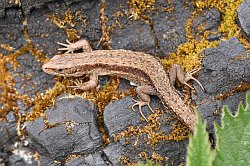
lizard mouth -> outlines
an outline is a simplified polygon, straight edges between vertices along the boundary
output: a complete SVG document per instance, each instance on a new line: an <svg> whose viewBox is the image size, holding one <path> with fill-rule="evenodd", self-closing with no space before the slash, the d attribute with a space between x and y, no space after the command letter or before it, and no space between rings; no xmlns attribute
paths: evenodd
<svg viewBox="0 0 250 166"><path fill-rule="evenodd" d="M43 66L42 68L44 72L49 74L56 75L60 75L62 71L62 69L58 69L48 68Z"/></svg>
<svg viewBox="0 0 250 166"><path fill-rule="evenodd" d="M54 75L58 75L62 74L63 69L61 68L52 68L47 64L49 63L45 63L42 67L42 70L46 73Z"/></svg>
<svg viewBox="0 0 250 166"><path fill-rule="evenodd" d="M55 68L47 67L46 64L42 66L43 71L48 74L59 76L83 76L83 74L77 74L77 71L73 69L65 68Z"/></svg>

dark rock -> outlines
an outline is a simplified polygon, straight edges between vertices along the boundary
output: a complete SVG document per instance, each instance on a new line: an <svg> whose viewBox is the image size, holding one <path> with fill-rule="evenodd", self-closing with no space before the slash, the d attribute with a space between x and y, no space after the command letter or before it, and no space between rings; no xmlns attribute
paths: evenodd
<svg viewBox="0 0 250 166"><path fill-rule="evenodd" d="M12 147L14 143L18 138L17 139L16 124L15 122L0 122L0 155L0 166L3 163L7 163L9 159L9 155L13 152L11 152L13 148L14 147Z"/></svg>
<svg viewBox="0 0 250 166"><path fill-rule="evenodd" d="M138 51L142 51L147 53L151 53L155 52L155 46L154 35L150 27L145 21L146 20L139 20L135 21L131 18L132 19L128 19L127 16L123 16L117 17L114 16L116 12L121 11L125 14L129 9L126 1L118 0L115 1L106 1L107 5L107 8L105 14L108 18L107 22L107 26L114 26L110 32L111 39L110 44L113 50L114 49L125 49ZM120 25L119 26L116 22L118 21ZM112 6L111 8L108 6Z"/></svg>
<svg viewBox="0 0 250 166"><path fill-rule="evenodd" d="M113 137L130 126L141 127L146 125L138 111L132 111L130 107L134 104L129 96L118 101L111 103L105 108L104 117L104 124L110 137L110 143L107 147L103 147L100 134L97 129L96 114L95 110L91 109L92 105L87 101L79 98L69 99L71 98L58 99L54 107L46 111L46 119L51 126L46 126L43 117L27 124L27 132L31 147L39 151L41 165L67 165L92 165L119 165L121 157L128 157L135 163L139 162L138 154L145 150L150 157L154 149L157 154L169 158L166 164L179 165L185 162L186 146L188 141L161 141L153 147L146 142L148 136L143 133L140 137L132 136L127 139L132 143L128 145L124 137L115 143ZM61 1L47 0L21 0L21 5L7 0L0 0L0 38L1 44L7 44L15 49L7 50L0 46L0 52L5 55L15 52L27 44L27 37L24 30L23 20L27 17L27 29L30 40L36 50L41 50L48 58L58 54L56 42L64 42L68 37L66 29L76 29L78 37L89 39L94 49L103 49L102 44L98 44L101 38L102 30L100 23L100 7L101 1L93 0L65 0ZM121 48L165 55L176 50L179 45L186 42L185 25L195 8L190 1L172 1L172 5L164 0L160 0L154 3L157 10L151 11L149 20L141 19L136 21L126 17L128 6L127 1L118 0L116 1L106 0L107 6L105 13L108 19L105 25L111 26L118 20L124 27L115 26L110 32L112 49ZM199 77L207 92L203 92L195 86L199 95L196 100L204 118L212 125L213 120L220 118L214 116L214 110L220 110L223 104L227 104L234 111L239 101L245 97L243 93L237 93L223 100L212 100L213 96L230 91L234 86L249 81L249 64L246 59L246 51L236 38L220 44L218 48L205 50L206 56L203 63L203 68ZM6 64L14 79L15 87L19 93L34 97L35 93L41 93L54 85L53 77L43 73L41 69L42 62L38 62L37 57L31 54L30 47L17 58L19 64L16 71L11 64ZM0 152L1 163L9 163L9 165L23 165L27 164L20 155L13 154L12 151L17 138L16 131L16 119L10 113L7 117L8 122L0 122L0 141L1 145ZM207 24L201 35L205 30L216 31L220 22L220 14L217 9L211 8L203 12L193 25L194 30L203 23ZM51 15L65 21L65 14L68 10L73 15L74 27L65 22L65 28L59 28L51 19ZM167 135L171 130L172 122L167 122L169 114L165 113L165 117L160 117L163 124L159 131ZM21 114L33 109L18 100L17 105ZM158 98L152 97L151 106L155 107L162 107ZM240 23L247 14L240 15L241 12L249 12L245 9L250 7L246 6L238 13ZM221 34L217 35L212 34L206 39L211 40L218 40ZM152 113L144 106L143 113L147 117ZM130 87L125 80L126 83L120 86L120 90ZM126 15L122 17L114 16L119 11ZM66 161L72 155L76 155L76 158ZM237 55L242 55L243 59L237 60ZM168 12L164 9L171 9L173 6L173 12ZM243 20L244 24L248 26L247 22ZM107 80L101 80L102 84Z"/></svg>
<svg viewBox="0 0 250 166"><path fill-rule="evenodd" d="M2 121L0 121L0 158L0 164L9 162L9 155L12 154L12 150L14 149L13 144L19 139L17 135L17 131L16 129L17 125L16 123L17 121L13 114L13 112L9 112L6 117L7 119L7 121L6 122Z"/></svg>
<svg viewBox="0 0 250 166"><path fill-rule="evenodd" d="M198 37L204 35L205 30L206 31L213 32L218 32L218 28L221 22L221 15L219 11L215 8L210 8L210 9L199 11L198 12L195 16L192 22L191 28L193 33L192 35L199 39L201 37ZM211 41L220 39L221 35L220 33L216 34L213 34L213 33L209 35L207 39ZM199 30L199 26L201 26L204 28L200 31L197 30Z"/></svg>
<svg viewBox="0 0 250 166"><path fill-rule="evenodd" d="M8 12L6 10L10 9L10 10L14 9L19 10L21 9L20 5L18 3L14 3L16 2L14 1L13 0L11 4L10 1L4 0L0 0L0 18L2 18L6 16L5 14Z"/></svg>
<svg viewBox="0 0 250 166"><path fill-rule="evenodd" d="M5 19L1 19L0 30L0 39L1 43L10 45L10 46L14 48L14 51L17 50L25 44L25 38L23 32L23 26L21 20L21 19L17 22L14 23L13 20L16 20L11 18L7 18ZM1 47L0 46L0 52L3 54L5 54L10 53L4 49Z"/></svg>
<svg viewBox="0 0 250 166"><path fill-rule="evenodd" d="M179 45L182 44L186 42L186 35L185 26L187 21L191 15L194 9L192 3L191 3L187 1L171 1L172 5L174 8L172 12L162 11L161 9L157 12L151 14L152 22L153 29L155 33L157 38L158 52L162 55L166 56L167 55L171 52L175 52ZM165 2L167 1L161 0L155 3L157 4L155 6L161 7L160 6L170 9L171 7L172 6Z"/></svg>
<svg viewBox="0 0 250 166"><path fill-rule="evenodd" d="M155 144L153 149L152 144L148 143L150 134L140 132L131 136L126 136L122 138L116 143L111 143L108 147L103 150L109 160L114 165L118 164L117 159L128 158L132 162L137 163L143 159L138 159L139 154L147 149L146 152L149 156L153 154L153 152L160 154L163 158L165 157L169 158L168 162L165 162L165 164L174 162L176 166L185 160L186 148L188 141L164 141L162 140ZM131 107L134 103L131 97L126 97L119 100L111 103L105 107L104 116L104 123L108 133L112 139L116 137L120 132L128 130L129 126L134 126L135 131L137 127L142 128L149 124L144 121L138 110L137 106L135 107L136 111L132 111ZM169 114L165 112L165 116L159 116L160 120L160 129L155 130L155 134L164 135L169 135L171 131L173 121L168 121ZM150 105L154 109L157 107L163 109L160 100L157 98L152 96ZM142 109L144 115L148 118L149 115L152 114L148 107L146 106Z"/></svg>
<svg viewBox="0 0 250 166"><path fill-rule="evenodd" d="M26 164L24 160L22 159L23 158L18 155L13 155L15 154L11 155L8 161L8 165L11 166L25 166L29 164Z"/></svg>
<svg viewBox="0 0 250 166"><path fill-rule="evenodd" d="M123 49L125 48L129 50L140 51L148 53L154 53L155 51L155 45L154 36L152 31L148 25L144 21L138 20L140 21L135 21L127 20L125 28L120 29L112 31L111 36L112 34L111 47L114 49Z"/></svg>
<svg viewBox="0 0 250 166"><path fill-rule="evenodd" d="M106 158L107 157L109 162L113 164L111 165L120 165L120 160L122 156L131 156L135 161L135 157L137 156L131 155L131 152L125 148L118 142L119 143L115 143L111 144L108 146L103 150L105 154Z"/></svg>
<svg viewBox="0 0 250 166"><path fill-rule="evenodd" d="M128 110L133 104L131 97L125 97L125 98L112 102L105 107L104 116L104 123L110 136L116 132L124 130L126 128L131 125L138 125L140 122L141 114L140 116L139 111L135 112L131 110Z"/></svg>
<svg viewBox="0 0 250 166"><path fill-rule="evenodd" d="M24 15L28 15L33 11L36 9L39 9L44 7L45 5L46 7L46 4L53 1L54 0L34 0L36 1L32 0L24 0L26 1L22 1L22 8Z"/></svg>
<svg viewBox="0 0 250 166"><path fill-rule="evenodd" d="M188 141L188 139L180 141L177 142L175 141L163 141L156 146L155 149L158 154L162 156L166 156L168 159L168 165L182 165L180 164L185 163L187 151Z"/></svg>
<svg viewBox="0 0 250 166"><path fill-rule="evenodd" d="M97 152L98 153L91 154L84 157L79 157L72 159L65 164L65 166L80 166L84 165L89 166L104 166L108 165L103 159L101 153Z"/></svg>
<svg viewBox="0 0 250 166"><path fill-rule="evenodd" d="M68 98L64 96L62 99L59 98L63 96L59 96L57 100L56 105L50 109L46 111L46 118L48 121L48 123L53 126L49 128L45 128L45 124L43 119L41 118L27 124L27 130L28 136L31 140L33 145L37 148L38 152L42 155L50 158L56 160L62 161L67 156L71 154L87 154L92 153L96 150L102 146L101 137L97 128L96 115L93 109L92 110L93 105L88 101L78 97L74 98Z"/></svg>
<svg viewBox="0 0 250 166"><path fill-rule="evenodd" d="M53 76L49 76L45 73L42 70L42 63L37 61L37 59L33 56L31 54L27 53L18 57L17 58L18 63L20 64L17 68L17 70L14 70L12 66L9 67L9 71L11 72L13 77L16 82L20 83L22 84L15 84L16 88L19 93L20 94L24 94L30 97L34 97L36 93L40 92L42 90L40 89L45 89L53 86ZM27 111L27 109L24 104L19 103L20 109L23 112ZM42 78L47 77L52 81L48 81ZM19 75L22 74L22 77Z"/></svg>
<svg viewBox="0 0 250 166"><path fill-rule="evenodd" d="M240 6L238 7L237 11L239 24L241 28L249 40L250 40L250 0L244 0Z"/></svg>
<svg viewBox="0 0 250 166"><path fill-rule="evenodd" d="M202 117L207 120L208 131L213 134L213 123L214 119L218 122L220 122L220 116L216 115L221 113L221 109L223 105L228 105L234 115L237 110L238 105L241 101L245 101L245 92L239 92L228 97L223 100L216 99L220 94L224 94L228 93L238 86L244 83L250 82L250 66L248 58L247 51L235 36L234 37L226 41L220 43L217 48L209 48L204 51L205 57L202 63L202 70L200 71L198 79L204 87L206 91L202 91L199 87L195 86L198 96L197 100L198 108L201 113Z"/></svg>
<svg viewBox="0 0 250 166"><path fill-rule="evenodd" d="M62 166L65 165L61 162L56 160L51 159L51 158L46 156L40 155L39 161L41 164L41 166Z"/></svg>
<svg viewBox="0 0 250 166"><path fill-rule="evenodd" d="M13 150L13 153L9 158L7 162L7 165L12 166L38 166L38 162L34 159L34 154L31 148L27 147L25 147L22 143L18 142L17 145L16 149Z"/></svg>
<svg viewBox="0 0 250 166"><path fill-rule="evenodd" d="M132 100L132 97L129 96L122 99L112 102L105 107L104 115L104 123L107 129L110 136L115 133L122 131L128 127L129 126L136 126L142 123L142 117L138 110L138 106L135 106L135 111L132 110L131 107L134 103ZM153 98L152 97L150 105L153 109L160 106L161 109L163 107L158 103L160 103L159 99ZM142 106L142 111L145 117L147 117L152 113L148 107L144 106L143 108Z"/></svg>
<svg viewBox="0 0 250 166"><path fill-rule="evenodd" d="M17 134L17 121L14 115L13 116L13 112L9 112L6 117L7 117L7 122L0 122L0 165L5 163L6 164L10 166L25 165L37 165L37 164L32 155L32 149L28 148L25 144L24 146L25 141L21 141Z"/></svg>

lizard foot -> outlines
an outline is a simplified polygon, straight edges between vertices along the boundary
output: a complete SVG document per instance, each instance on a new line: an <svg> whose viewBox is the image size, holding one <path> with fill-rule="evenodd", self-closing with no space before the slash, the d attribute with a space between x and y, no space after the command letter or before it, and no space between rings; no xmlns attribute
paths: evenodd
<svg viewBox="0 0 250 166"><path fill-rule="evenodd" d="M74 86L68 86L66 87L73 88L75 89L73 90L79 89L84 91L92 89L97 87L98 85L98 81L97 81L93 79L90 80L86 82L81 81L83 80L78 80L72 81L71 79L71 83L72 82L76 85Z"/></svg>
<svg viewBox="0 0 250 166"><path fill-rule="evenodd" d="M74 90L78 89L81 89L82 85L84 84L82 80L76 79L77 80L72 81L74 80L70 80L71 83L76 84L72 86L68 86L66 87L73 88Z"/></svg>
<svg viewBox="0 0 250 166"><path fill-rule="evenodd" d="M132 105L132 110L135 111L134 107L138 105L139 107L139 111L142 117L147 121L148 121L146 117L144 115L142 111L142 106L143 106L147 105L152 113L154 113L154 111L151 107L149 103L149 102L140 101L133 99L132 100L136 103Z"/></svg>
<svg viewBox="0 0 250 166"><path fill-rule="evenodd" d="M202 89L204 92L204 87L202 85L198 80L193 77L193 74L197 73L201 68L197 68L199 69L194 69L189 72L188 71L185 75L185 80L189 81L187 80L193 80L199 84L199 85ZM190 86L190 85L186 83L184 84L188 86L192 89L194 88Z"/></svg>
<svg viewBox="0 0 250 166"><path fill-rule="evenodd" d="M203 86L201 84L198 80L193 77L193 75L199 71L200 71L201 68L191 70L190 72L184 73L182 69L179 65L175 64L171 67L171 68L169 72L169 76L170 80L172 86L174 86L174 84L176 80L176 77L179 81L179 82L183 84L188 86L189 88L194 89L194 88L187 83L189 80L193 80L198 83L200 87L201 87L203 91L204 90Z"/></svg>
<svg viewBox="0 0 250 166"><path fill-rule="evenodd" d="M72 53L76 50L80 49L81 48L86 51L92 51L92 49L88 41L86 40L80 40L74 43L72 43L68 40L66 38L66 41L68 44L57 42L57 44L58 44L65 47L66 48L60 48L57 50L63 51L67 51L64 53Z"/></svg>

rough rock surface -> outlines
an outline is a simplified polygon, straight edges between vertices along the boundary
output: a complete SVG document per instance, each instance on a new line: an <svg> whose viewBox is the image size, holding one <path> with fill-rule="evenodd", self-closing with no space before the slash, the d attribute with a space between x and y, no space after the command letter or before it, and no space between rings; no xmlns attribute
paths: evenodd
<svg viewBox="0 0 250 166"><path fill-rule="evenodd" d="M131 107L133 104L131 97L126 97L122 99L111 103L105 107L104 116L104 124L110 137L110 138L114 139L121 132L128 129L131 126L143 128L148 124L141 116L138 109L132 110ZM139 160L138 156L144 149L148 149L147 154L152 155L153 151L151 145L144 140L151 134L142 133L133 136L129 138L128 137L120 139L119 143L111 143L108 147L104 149L104 153L109 157L110 161L112 157L112 163L116 161L112 156L116 155L118 159L118 156L127 156L130 160L135 162ZM168 141L161 141L155 144L155 151L156 153L166 157L174 164L180 164L180 161L184 162L183 160L185 157L187 140L185 141L180 141L176 142ZM171 131L171 125L167 125L170 123L171 124L172 122L168 120L169 114L165 111L164 116L160 116L160 123L162 124L159 130L155 129L155 134L165 133L167 136ZM164 110L158 98L152 97L150 105L151 105L153 109L160 108ZM150 114L152 114L148 107L144 106L142 109L144 115L148 118ZM128 139L131 143L127 143ZM113 155L109 154L112 152Z"/></svg>
<svg viewBox="0 0 250 166"><path fill-rule="evenodd" d="M8 152L9 149L12 149L12 144L14 143L14 139L15 139L17 135L16 134L16 128L15 123L12 123L0 122L0 146L1 144L0 151L0 164L5 162L8 161L8 154L5 152Z"/></svg>
<svg viewBox="0 0 250 166"><path fill-rule="evenodd" d="M200 36L204 34L205 31L209 31L211 34L206 38L211 41L219 39L221 35L220 33L216 34L213 34L213 32L217 32L219 26L221 21L221 13L215 8L210 8L210 9L199 11L199 14L196 14L196 16L193 20L192 27L191 25L193 36L195 36L198 40ZM199 30L199 26L202 27L202 30Z"/></svg>
<svg viewBox="0 0 250 166"><path fill-rule="evenodd" d="M157 43L156 43L159 48L158 52L165 56L169 54L171 52L175 52L178 45L182 44L182 43L186 42L186 37L185 24L188 20L188 19L191 15L193 10L193 6L187 1L172 1L172 6L174 6L174 10L171 12L160 12L159 15L155 13L151 13L152 19L153 29L156 35L157 39ZM161 0L157 2L160 7L170 9L171 5L162 2L166 2L163 0Z"/></svg>
<svg viewBox="0 0 250 166"><path fill-rule="evenodd" d="M122 131L131 125L135 126L140 124L142 120L142 116L137 112L139 112L137 108L136 110L138 111L133 111L132 109L128 110L134 103L131 97L126 97L118 101L112 102L108 105L105 108L104 115L104 122L110 136L111 136L115 133ZM147 108L146 106L142 108L143 113L147 118L151 113L151 112L148 107ZM151 107L154 109L157 105L156 101L154 99L153 102L151 100Z"/></svg>
<svg viewBox="0 0 250 166"><path fill-rule="evenodd" d="M237 110L238 105L241 101L245 101L245 92L239 92L229 96L223 100L215 99L221 94L228 93L238 86L250 82L250 66L247 51L237 38L234 37L226 41L220 43L217 48L209 48L204 51L205 57L202 63L202 70L200 71L198 79L204 87L206 91L202 91L198 86L196 89L198 95L197 102L198 108L201 114L202 118L207 120L208 125L208 131L213 134L213 124L214 120L220 123L221 116L219 116L223 105L227 105L234 115Z"/></svg>
<svg viewBox="0 0 250 166"><path fill-rule="evenodd" d="M123 161L137 162L141 160L137 155L144 150L151 156L154 148L145 141L148 137L144 132L140 137L132 136L127 139L122 138L116 142L115 137L123 131L128 131L131 126L141 128L147 124L141 117L138 111L132 111L130 107L133 103L130 96L113 102L106 106L103 119L106 132L110 137L110 142L107 146L103 144L97 121L97 113L90 102L80 98L66 98L58 99L53 107L46 110L46 121L43 118L27 123L27 138L19 141L16 131L17 119L13 118L13 111L9 112L6 120L0 122L0 164L13 165L42 165L46 166L73 165L119 165L122 157ZM39 52L50 58L58 53L56 42L64 42L69 38L75 41L82 37L88 39L94 49L106 49L102 44L102 32L100 16L101 1L93 0L62 0L58 1L50 0L0 0L0 56L15 56L18 64L15 70L12 63L7 63L6 67L13 77L14 87L20 95L26 95L32 99L38 93L44 93L54 85L54 77L41 71L43 61L39 61ZM191 0L170 1L158 0L154 5L160 9L149 12L151 17L146 17L148 10L143 11L141 19L135 20L138 15L130 13L127 1L123 0L106 0L106 12L105 10L107 32L110 37L110 45L114 50L119 48L145 52L165 57L171 52L175 52L179 45L186 42L186 33L185 26L195 8ZM222 105L227 104L234 113L237 105L245 96L245 92L238 92L222 100L213 100L214 97L232 90L236 86L249 81L249 64L246 59L247 53L245 49L235 37L223 42L216 48L206 50L200 73L198 78L206 89L205 93L195 84L197 95L193 97L197 104L203 118L208 121L208 131L213 134L213 120L219 121L220 117L216 112L220 113ZM154 151L167 158L166 164L179 165L185 163L186 147L188 143L188 139L181 141L163 141L155 144ZM191 28L194 35L202 34L207 30L213 32L217 30L221 20L221 14L214 8L202 10L192 23ZM243 30L249 35L248 26L249 0L242 3L238 10L238 18ZM169 114L165 112L164 117L160 117L160 122L164 124L158 132L171 133L173 121L168 121ZM32 106L28 106L22 101L17 99L17 106L21 116L32 110ZM29 153L36 150L39 154L40 161L29 160ZM160 100L153 96L151 106L161 108ZM122 91L131 87L126 80L118 90ZM222 34L218 33L217 35L209 35L207 40L218 40ZM152 113L145 106L142 110L147 117ZM198 27L204 24L207 24L201 32L196 31ZM101 78L101 86L107 79ZM26 139L30 140L29 145L25 144ZM0 101L0 109L5 106ZM13 152L19 148L18 154ZM1 94L6 92L0 89ZM47 120L49 127L45 124Z"/></svg>
<svg viewBox="0 0 250 166"><path fill-rule="evenodd" d="M67 156L75 154L86 154L94 152L102 146L102 140L97 127L95 111L92 109L94 105L87 101L80 98L72 99L66 97L68 96L59 96L55 106L45 112L47 122L50 127L46 127L43 117L36 120L27 124L27 130L28 136L31 140L31 144L35 146L40 154L54 160L63 161Z"/></svg>
<svg viewBox="0 0 250 166"><path fill-rule="evenodd" d="M240 25L244 33L245 33L249 40L250 40L250 0L244 0L242 4L239 6L237 10L238 16L239 25Z"/></svg>
<svg viewBox="0 0 250 166"><path fill-rule="evenodd" d="M102 166L111 165L111 163L107 161L103 160L103 154L100 153L100 152L96 152L98 153L91 154L84 157L83 156L75 158L74 158L66 163L65 166L76 166L87 165L92 166L90 165Z"/></svg>

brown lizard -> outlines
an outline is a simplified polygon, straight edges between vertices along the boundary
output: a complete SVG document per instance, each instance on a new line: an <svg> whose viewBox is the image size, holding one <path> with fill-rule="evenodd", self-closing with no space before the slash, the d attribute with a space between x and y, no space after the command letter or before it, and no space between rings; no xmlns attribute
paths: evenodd
<svg viewBox="0 0 250 166"><path fill-rule="evenodd" d="M131 81L139 85L136 89L136 91L140 99L132 107L134 110L134 106L138 105L141 115L146 119L141 110L141 107L145 105L149 106L150 110L153 111L149 104L150 102L150 95L157 95L161 100L165 107L170 107L180 120L184 122L193 133L196 120L195 115L191 108L185 104L173 86L176 77L183 83L189 86L186 82L191 79L193 79L192 74L196 73L198 70L185 74L180 70L180 66L176 65L170 70L171 75L170 79L169 77L160 61L148 54L126 50L98 50L92 51L89 43L85 40L81 40L75 43L70 43L67 39L67 44L57 43L64 46L67 48L59 48L59 50L66 50L67 52L61 55L56 55L42 66L44 72L54 75L70 77L89 76L90 80L84 83L77 82L75 86L70 86L78 89L87 90L94 88L98 86L98 77L104 75L114 75ZM73 53L73 51L80 48L86 51L82 53Z"/></svg>

